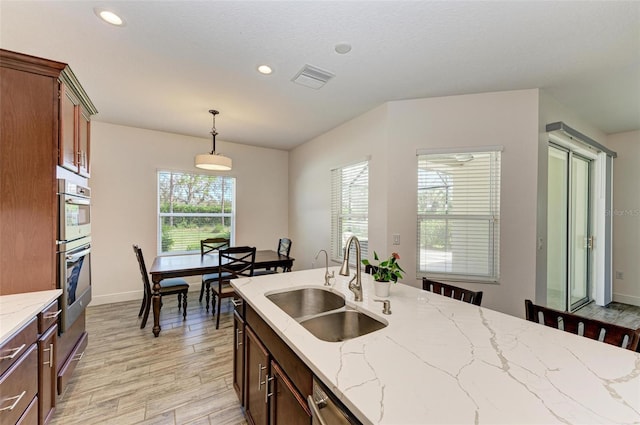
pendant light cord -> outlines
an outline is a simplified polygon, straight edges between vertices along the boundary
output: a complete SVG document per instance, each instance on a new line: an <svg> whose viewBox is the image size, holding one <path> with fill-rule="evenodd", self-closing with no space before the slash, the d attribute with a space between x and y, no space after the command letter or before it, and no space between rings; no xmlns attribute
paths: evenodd
<svg viewBox="0 0 640 425"><path fill-rule="evenodd" d="M216 137L218 133L215 126L215 116L220 113L216 110L209 110L209 113L211 113L213 117L213 124L212 129L210 133L212 136L212 150L209 154L214 155L216 154L215 144L216 146Z"/></svg>

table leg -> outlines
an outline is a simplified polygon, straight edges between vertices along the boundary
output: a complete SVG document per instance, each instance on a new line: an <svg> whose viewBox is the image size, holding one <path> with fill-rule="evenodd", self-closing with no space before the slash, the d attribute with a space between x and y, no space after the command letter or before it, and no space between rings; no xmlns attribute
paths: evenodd
<svg viewBox="0 0 640 425"><path fill-rule="evenodd" d="M153 311L154 320L153 333L155 337L158 337L161 329L159 320L160 318L161 301L160 292L160 280L156 280L154 275L153 282L152 295Z"/></svg>

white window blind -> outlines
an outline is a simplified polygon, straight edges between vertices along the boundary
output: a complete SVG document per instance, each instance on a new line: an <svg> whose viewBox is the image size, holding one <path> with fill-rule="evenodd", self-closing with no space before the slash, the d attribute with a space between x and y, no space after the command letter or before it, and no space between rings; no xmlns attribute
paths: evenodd
<svg viewBox="0 0 640 425"><path fill-rule="evenodd" d="M364 161L332 170L331 175L332 186L331 197L331 256L333 260L342 261L344 247L350 236L355 235L359 240L361 247L361 255L363 259L368 257L368 161ZM355 247L353 244L349 256L351 264L355 264Z"/></svg>
<svg viewBox="0 0 640 425"><path fill-rule="evenodd" d="M451 279L497 281L499 277L500 179L500 151L418 154L417 232L417 276L441 277Z"/></svg>
<svg viewBox="0 0 640 425"><path fill-rule="evenodd" d="M234 241L235 218L235 177L167 171L158 171L158 254L171 254L191 252L200 252L200 241L205 238L218 237L224 237Z"/></svg>

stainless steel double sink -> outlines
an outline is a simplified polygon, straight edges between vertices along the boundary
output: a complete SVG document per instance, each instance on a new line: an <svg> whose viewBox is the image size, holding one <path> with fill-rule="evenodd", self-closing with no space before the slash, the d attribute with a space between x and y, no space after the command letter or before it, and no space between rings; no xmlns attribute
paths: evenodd
<svg viewBox="0 0 640 425"><path fill-rule="evenodd" d="M341 294L319 287L307 287L268 294L265 296L319 339L330 342L339 342L367 334L385 328L387 324L367 314L347 306L344 298Z"/></svg>

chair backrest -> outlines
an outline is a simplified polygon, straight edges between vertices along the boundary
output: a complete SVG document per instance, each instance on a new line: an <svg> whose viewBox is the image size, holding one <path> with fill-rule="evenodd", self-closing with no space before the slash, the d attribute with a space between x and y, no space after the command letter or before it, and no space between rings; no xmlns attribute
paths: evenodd
<svg viewBox="0 0 640 425"><path fill-rule="evenodd" d="M634 351L637 351L640 338L640 329L632 329L617 325L583 317L534 304L529 300L525 300L526 318L527 320L603 342Z"/></svg>
<svg viewBox="0 0 640 425"><path fill-rule="evenodd" d="M481 304L483 292L481 291L473 291L444 283L435 281L423 277L423 290L429 291L435 293L452 298L475 305L480 306Z"/></svg>
<svg viewBox="0 0 640 425"><path fill-rule="evenodd" d="M279 241L277 250L278 254L287 256L288 257L290 253L292 243L291 239L287 238L280 238Z"/></svg>
<svg viewBox="0 0 640 425"><path fill-rule="evenodd" d="M207 238L200 241L201 249L201 255L203 256L214 251L217 251L221 249L228 248L230 243L230 240L226 238Z"/></svg>
<svg viewBox="0 0 640 425"><path fill-rule="evenodd" d="M221 277L224 273L228 273L231 275L230 279L237 277L248 277L253 276L256 252L256 247L242 246L238 247L234 247L218 250L219 262L219 273Z"/></svg>
<svg viewBox="0 0 640 425"><path fill-rule="evenodd" d="M141 248L134 244L133 249L137 259L142 278L143 285L146 296L151 297L151 285L150 283Z"/></svg>

